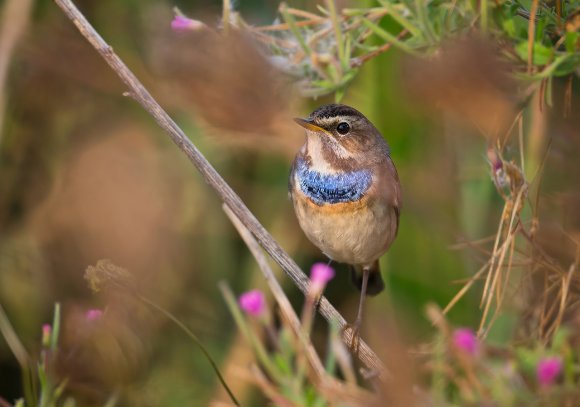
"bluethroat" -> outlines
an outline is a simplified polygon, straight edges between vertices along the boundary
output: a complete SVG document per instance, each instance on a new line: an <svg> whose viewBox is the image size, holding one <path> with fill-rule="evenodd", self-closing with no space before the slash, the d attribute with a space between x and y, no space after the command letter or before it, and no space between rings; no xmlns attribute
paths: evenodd
<svg viewBox="0 0 580 407"><path fill-rule="evenodd" d="M390 148L378 129L360 112L348 105L330 104L318 108L306 119L293 119L306 130L306 141L294 159L289 180L289 191L298 221L309 240L333 261L351 264L351 280L362 291L352 338L358 342L358 332L362 319L362 311L365 295L378 295L385 287L380 273L378 260L389 248L397 235L401 203L401 191L398 175L390 155Z"/></svg>

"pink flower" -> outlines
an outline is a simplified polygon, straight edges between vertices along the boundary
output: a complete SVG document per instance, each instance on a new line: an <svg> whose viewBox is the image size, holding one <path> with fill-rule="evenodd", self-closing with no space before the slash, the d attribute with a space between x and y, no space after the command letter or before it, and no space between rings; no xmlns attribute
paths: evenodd
<svg viewBox="0 0 580 407"><path fill-rule="evenodd" d="M176 15L171 23L171 28L175 31L196 31L201 29L205 27L204 23L200 21L191 19L186 17L182 15Z"/></svg>
<svg viewBox="0 0 580 407"><path fill-rule="evenodd" d="M459 328L454 331L453 336L453 343L456 348L470 355L474 355L478 353L479 347L479 342L476 335L472 329L468 328Z"/></svg>
<svg viewBox="0 0 580 407"><path fill-rule="evenodd" d="M322 291L328 282L335 276L335 272L333 268L327 264L319 262L314 264L311 268L310 277L313 287L317 291Z"/></svg>
<svg viewBox="0 0 580 407"><path fill-rule="evenodd" d="M558 357L549 357L541 360L538 364L536 369L536 373L537 379L541 387L547 388L554 384L557 379L561 373L562 369L562 360Z"/></svg>
<svg viewBox="0 0 580 407"><path fill-rule="evenodd" d="M48 347L50 344L52 332L52 328L50 324L43 324L42 327L42 342L43 346Z"/></svg>
<svg viewBox="0 0 580 407"><path fill-rule="evenodd" d="M85 314L85 319L88 321L95 321L101 319L103 314L103 311L98 309L89 309Z"/></svg>
<svg viewBox="0 0 580 407"><path fill-rule="evenodd" d="M264 294L260 290L256 289L243 293L239 298L239 304L242 309L247 313L253 316L257 316L261 315L264 311L265 307L265 301Z"/></svg>

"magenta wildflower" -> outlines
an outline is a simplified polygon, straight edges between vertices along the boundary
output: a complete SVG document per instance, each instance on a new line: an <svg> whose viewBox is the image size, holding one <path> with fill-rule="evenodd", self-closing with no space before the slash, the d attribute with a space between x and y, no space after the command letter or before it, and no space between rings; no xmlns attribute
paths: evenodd
<svg viewBox="0 0 580 407"><path fill-rule="evenodd" d="M310 278L313 286L317 291L322 291L328 282L335 276L335 272L333 268L327 264L318 262L314 264L311 268Z"/></svg>
<svg viewBox="0 0 580 407"><path fill-rule="evenodd" d="M98 309L89 309L85 314L85 319L88 321L95 321L101 319L103 314L103 311Z"/></svg>
<svg viewBox="0 0 580 407"><path fill-rule="evenodd" d="M52 328L50 324L43 324L42 327L42 343L44 347L46 347L50 346L51 337L52 333Z"/></svg>
<svg viewBox="0 0 580 407"><path fill-rule="evenodd" d="M263 293L260 290L256 289L243 293L239 298L239 304L242 309L247 313L253 316L257 316L261 315L264 311L265 307L265 298Z"/></svg>
<svg viewBox="0 0 580 407"><path fill-rule="evenodd" d="M453 343L456 348L470 355L476 355L479 349L479 342L477 337L475 333L472 329L468 328L459 328L454 331L453 336Z"/></svg>
<svg viewBox="0 0 580 407"><path fill-rule="evenodd" d="M554 384L557 379L561 373L562 369L562 360L558 357L549 357L541 360L539 362L536 369L536 373L537 379L541 387L547 388Z"/></svg>
<svg viewBox="0 0 580 407"><path fill-rule="evenodd" d="M200 21L191 19L186 17L182 15L176 15L171 23L171 28L175 31L196 31L201 29L205 27L204 23Z"/></svg>

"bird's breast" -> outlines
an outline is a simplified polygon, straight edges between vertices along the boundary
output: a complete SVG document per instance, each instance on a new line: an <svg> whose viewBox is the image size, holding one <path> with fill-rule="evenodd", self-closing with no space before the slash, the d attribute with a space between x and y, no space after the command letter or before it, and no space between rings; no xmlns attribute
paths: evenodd
<svg viewBox="0 0 580 407"><path fill-rule="evenodd" d="M318 205L298 188L292 194L293 203L299 224L311 242L321 249L328 257L334 260L351 264L365 265L370 264L380 257L388 249L396 234L396 215L392 207L378 199L365 196L357 201Z"/></svg>
<svg viewBox="0 0 580 407"><path fill-rule="evenodd" d="M330 173L324 173L310 169L307 163L302 157L298 157L295 166L295 186L308 198L315 204L321 206L327 204L350 203L355 203L363 198L370 187L372 182L372 175L371 171L364 169L354 171Z"/></svg>

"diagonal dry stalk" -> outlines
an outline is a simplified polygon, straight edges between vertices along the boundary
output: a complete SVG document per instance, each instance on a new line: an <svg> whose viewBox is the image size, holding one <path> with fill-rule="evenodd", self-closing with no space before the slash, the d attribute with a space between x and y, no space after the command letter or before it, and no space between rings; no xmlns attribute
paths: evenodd
<svg viewBox="0 0 580 407"><path fill-rule="evenodd" d="M317 388L321 389L321 393L327 393L336 398L352 401L356 405L371 405L375 397L367 391L351 385L347 385L341 381L331 376L326 372L322 363L312 344L307 337L303 334L300 320L277 280L261 248L254 238L231 210L224 203L223 208L226 214L244 241L258 264L268 284L281 311L281 316L290 328L297 339L301 354L305 355L313 374L311 378ZM270 389L265 394L269 394L272 390L269 386L265 386ZM260 382L261 386L265 384Z"/></svg>
<svg viewBox="0 0 580 407"><path fill-rule="evenodd" d="M198 170L204 179L236 216L263 248L279 265L302 292L307 296L310 286L309 279L293 260L282 248L249 210L239 197L188 138L183 131L161 107L132 72L116 54L111 47L96 31L70 0L54 0L79 31L104 59L129 89L128 94L142 106L154 119ZM345 329L347 325L345 319L330 303L325 297L321 297L318 308L319 313L331 323L339 326L343 333L343 339L347 344L352 342L352 330ZM386 369L374 351L361 339L357 355L360 361L368 368L383 374Z"/></svg>
<svg viewBox="0 0 580 407"><path fill-rule="evenodd" d="M325 375L324 367L311 343L301 334L301 327L300 321L292 306L283 291L267 261L260 247L254 238L244 226L237 216L224 203L223 208L226 214L244 241L258 264L281 311L282 316L291 328L295 335L298 337L312 369L314 372L316 381L324 379Z"/></svg>

